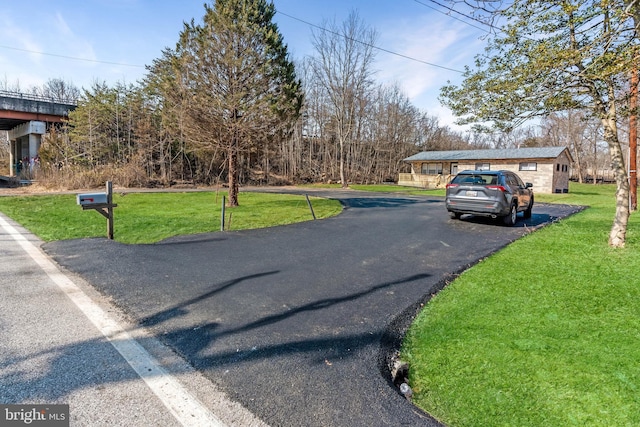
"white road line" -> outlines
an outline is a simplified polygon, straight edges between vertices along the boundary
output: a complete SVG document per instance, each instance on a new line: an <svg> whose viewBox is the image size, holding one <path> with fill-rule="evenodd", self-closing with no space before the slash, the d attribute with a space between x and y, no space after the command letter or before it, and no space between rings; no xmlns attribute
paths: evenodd
<svg viewBox="0 0 640 427"><path fill-rule="evenodd" d="M0 215L0 226L21 246L49 277L71 300L100 331L131 366L180 423L185 426L199 426L224 427L224 423L203 405L171 375L163 369L145 349L123 329L103 310L96 304L37 247L29 241Z"/></svg>

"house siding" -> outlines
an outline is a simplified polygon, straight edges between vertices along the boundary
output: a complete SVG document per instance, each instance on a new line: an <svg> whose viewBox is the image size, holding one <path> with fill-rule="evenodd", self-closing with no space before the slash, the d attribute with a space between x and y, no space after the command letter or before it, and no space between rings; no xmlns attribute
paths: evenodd
<svg viewBox="0 0 640 427"><path fill-rule="evenodd" d="M519 175L524 182L531 182L535 191L541 193L567 193L569 188L570 168L571 160L565 149L557 158L535 158L455 160L451 161L441 160L417 160L409 161L411 165L411 174L400 174L398 184L426 188L443 188L453 177L450 173L452 163L457 164L457 171L476 169L476 163L488 163L491 170L507 170L512 171ZM443 175L431 175L421 174L423 164L442 163ZM536 163L536 171L520 171L520 163Z"/></svg>
<svg viewBox="0 0 640 427"><path fill-rule="evenodd" d="M563 152L556 160L556 167L554 168L552 188L554 193L566 193L568 192L570 176L570 159L566 152ZM558 165L560 166L559 171L558 170Z"/></svg>

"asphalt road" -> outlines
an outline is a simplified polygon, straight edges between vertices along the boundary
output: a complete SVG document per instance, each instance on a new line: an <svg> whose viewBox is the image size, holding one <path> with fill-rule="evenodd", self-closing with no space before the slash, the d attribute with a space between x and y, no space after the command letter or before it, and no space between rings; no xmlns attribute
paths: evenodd
<svg viewBox="0 0 640 427"><path fill-rule="evenodd" d="M66 420L70 426L204 426L219 427L235 425L262 427L263 423L237 403L231 401L206 378L142 328L128 322L125 315L81 278L69 273L65 274L38 248L43 242L0 213L0 332L0 405L20 405L28 414L36 404L45 409L53 405L68 405ZM0 426L9 425L11 417L4 409L0 413Z"/></svg>
<svg viewBox="0 0 640 427"><path fill-rule="evenodd" d="M87 239L49 243L42 247L56 262L82 277L180 355L227 394L271 426L436 426L437 422L411 405L391 383L388 367L390 357L419 306L459 272L516 239L552 221L575 212L577 208L559 205L535 205L532 218L509 228L481 218L449 219L442 198L375 194L350 191L337 191L318 194L342 200L344 212L335 218L267 229L182 236L151 245L125 245L103 239Z"/></svg>

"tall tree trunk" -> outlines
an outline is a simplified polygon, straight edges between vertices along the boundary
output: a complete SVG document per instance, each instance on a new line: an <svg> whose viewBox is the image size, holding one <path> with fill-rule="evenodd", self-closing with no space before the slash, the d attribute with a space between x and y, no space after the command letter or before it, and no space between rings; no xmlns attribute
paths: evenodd
<svg viewBox="0 0 640 427"><path fill-rule="evenodd" d="M630 200L630 207L631 211L637 211L637 135L638 125L637 121L638 93L638 69L635 64L631 72L630 105L631 114L629 120L629 162Z"/></svg>
<svg viewBox="0 0 640 427"><path fill-rule="evenodd" d="M574 162L575 167L578 177L578 181L579 183L583 183L583 175L581 158L581 154L576 146L574 144L574 149L572 154L575 160L575 164Z"/></svg>
<svg viewBox="0 0 640 427"><path fill-rule="evenodd" d="M232 144L228 151L228 206L233 207L238 206L238 194L239 190L238 179L238 156L236 147Z"/></svg>
<svg viewBox="0 0 640 427"><path fill-rule="evenodd" d="M609 118L602 120L604 128L604 138L608 144L613 169L616 180L617 187L616 194L616 210L614 220L609 237L609 245L613 247L624 247L625 243L628 220L630 215L629 204L629 183L622 151L617 135L617 130L615 120Z"/></svg>
<svg viewBox="0 0 640 427"><path fill-rule="evenodd" d="M344 142L342 137L340 137L339 142L339 169L341 185L342 188L347 188L348 184L346 181L345 174L345 159L344 146Z"/></svg>

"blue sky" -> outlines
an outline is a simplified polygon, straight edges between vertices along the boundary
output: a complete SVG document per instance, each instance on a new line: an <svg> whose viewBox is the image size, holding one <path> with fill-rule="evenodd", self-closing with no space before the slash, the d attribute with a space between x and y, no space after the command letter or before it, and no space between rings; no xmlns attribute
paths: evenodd
<svg viewBox="0 0 640 427"><path fill-rule="evenodd" d="M199 23L204 13L204 0L0 0L0 79L11 85L18 83L23 89L46 82L49 78L64 78L79 87L90 87L93 81L136 83L145 73L145 66L158 57L164 47L174 47L184 22L193 18ZM445 9L428 0L274 0L275 8L282 12L274 17L294 59L313 54L311 42L311 27L300 20L320 25L327 20L344 21L352 10L356 10L363 21L377 30L379 37L377 45L384 49L419 60L415 61L379 51L375 67L378 80L385 83L398 82L417 107L439 117L442 124L452 124L452 114L438 102L439 88L449 81L460 82L460 73L425 64L422 61L457 70L472 64L474 56L484 50L483 32L448 16Z"/></svg>

